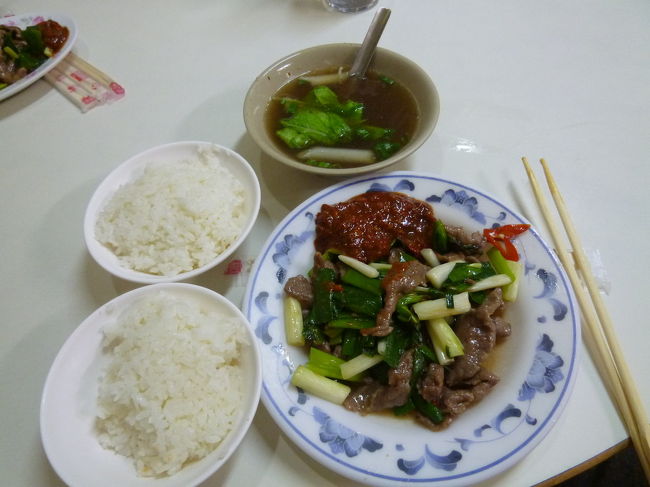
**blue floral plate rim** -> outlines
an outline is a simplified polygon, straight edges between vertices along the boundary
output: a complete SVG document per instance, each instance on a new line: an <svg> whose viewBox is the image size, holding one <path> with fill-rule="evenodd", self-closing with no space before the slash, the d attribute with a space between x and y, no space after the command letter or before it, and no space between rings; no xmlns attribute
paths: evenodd
<svg viewBox="0 0 650 487"><path fill-rule="evenodd" d="M472 407L445 431L436 433L386 417L361 417L342 408L308 396L288 384L290 372L305 359L294 348L285 345L281 320L282 285L286 278L306 271L313 251L313 219L323 203L334 203L366 191L400 191L430 202L438 216L449 222L479 228L510 223L529 223L491 195L470 186L424 172L396 171L345 180L323 189L300 204L278 224L266 241L254 266L244 298L244 312L254 328L265 364L262 400L276 423L306 454L343 476L372 485L397 485L428 482L437 485L468 485L484 480L512 466L534 448L555 424L568 400L574 383L579 356L580 326L578 308L567 278L557 258L533 227L521 240L520 249L525 266L524 305L516 303L515 316L532 325L522 327L516 346L524 350L507 351L507 360L526 370L510 376L479 404Z"/></svg>

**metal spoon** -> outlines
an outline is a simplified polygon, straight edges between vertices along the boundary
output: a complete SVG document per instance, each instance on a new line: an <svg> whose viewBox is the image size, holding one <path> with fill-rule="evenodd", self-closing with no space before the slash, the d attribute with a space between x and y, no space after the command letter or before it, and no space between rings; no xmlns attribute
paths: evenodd
<svg viewBox="0 0 650 487"><path fill-rule="evenodd" d="M391 9L381 8L375 15L367 32L363 42L354 60L349 72L350 77L362 78L364 77L383 31L391 13Z"/></svg>

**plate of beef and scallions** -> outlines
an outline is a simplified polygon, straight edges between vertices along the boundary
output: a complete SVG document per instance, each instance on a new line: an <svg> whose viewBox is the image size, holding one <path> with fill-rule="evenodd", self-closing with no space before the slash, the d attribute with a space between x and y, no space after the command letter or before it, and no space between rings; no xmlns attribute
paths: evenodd
<svg viewBox="0 0 650 487"><path fill-rule="evenodd" d="M255 265L245 296L244 311L255 330L263 360L263 402L277 424L306 454L337 473L365 484L385 486L419 482L446 486L476 484L512 466L534 448L554 425L570 396L576 374L580 328L578 309L566 276L550 247L526 220L486 192L427 173L400 171L361 177L337 183L307 199L285 217L268 238Z"/></svg>

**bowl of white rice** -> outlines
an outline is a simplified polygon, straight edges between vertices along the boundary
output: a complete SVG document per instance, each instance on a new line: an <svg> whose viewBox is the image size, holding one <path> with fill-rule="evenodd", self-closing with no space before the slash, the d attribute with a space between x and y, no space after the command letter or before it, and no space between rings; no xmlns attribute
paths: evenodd
<svg viewBox="0 0 650 487"><path fill-rule="evenodd" d="M225 261L239 246L250 232L259 212L261 193L258 179L250 164L240 155L231 149L209 142L186 141L167 144L147 150L125 161L112 171L97 188L87 207L84 220L84 236L89 252L99 265L112 274L123 279L146 284L186 280L202 273Z"/></svg>
<svg viewBox="0 0 650 487"><path fill-rule="evenodd" d="M207 479L224 464L240 444L252 422L259 402L261 383L261 360L252 329L241 311L226 298L206 288L186 283L168 283L141 287L118 297L93 312L68 338L53 362L44 387L41 405L41 439L50 463L64 482L72 486L193 486Z"/></svg>

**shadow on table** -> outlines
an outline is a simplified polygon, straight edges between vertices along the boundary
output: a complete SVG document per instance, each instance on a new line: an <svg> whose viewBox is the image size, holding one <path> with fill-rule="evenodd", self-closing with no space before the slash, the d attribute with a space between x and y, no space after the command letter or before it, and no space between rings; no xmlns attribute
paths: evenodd
<svg viewBox="0 0 650 487"><path fill-rule="evenodd" d="M279 220L312 195L330 186L351 178L347 176L327 176L305 172L285 165L265 154L261 150L249 135L245 132L235 145L234 150L241 154L252 166L259 178L262 192L262 207L266 209L273 220ZM404 160L380 172L407 170L413 170L413 159L409 157Z"/></svg>
<svg viewBox="0 0 650 487"><path fill-rule="evenodd" d="M5 467L15 461L18 465L18 458L28 458L29 472L25 479L29 478L33 485L56 487L64 485L50 465L43 449L39 435L38 403L40 404L44 382L52 362L58 351L58 347L51 345L62 343L77 323L68 320L69 312L64 303L59 309L52 309L48 318L38 323L25 323L26 326L32 326L31 330L24 335L0 361L0 384L6 385L0 395L0 410L6 419L3 423L2 433L7 440L2 446L11 445L3 454Z"/></svg>
<svg viewBox="0 0 650 487"><path fill-rule="evenodd" d="M12 96L0 102L0 120L7 118L26 107L35 103L51 91L57 91L50 84L42 80L39 80Z"/></svg>

